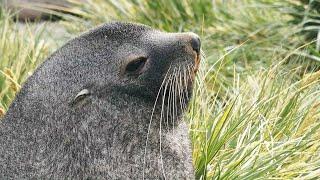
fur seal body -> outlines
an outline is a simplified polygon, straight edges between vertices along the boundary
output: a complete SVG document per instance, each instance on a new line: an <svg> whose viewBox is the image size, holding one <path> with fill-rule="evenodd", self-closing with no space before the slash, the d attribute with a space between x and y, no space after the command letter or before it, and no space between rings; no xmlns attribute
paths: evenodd
<svg viewBox="0 0 320 180"><path fill-rule="evenodd" d="M117 22L103 25L70 41L47 59L27 81L16 98L0 125L0 179L7 179L157 179L194 179L190 144L187 125L181 120L181 115L185 109L191 95L193 78L199 62L200 41L197 35L190 33L167 33L158 31L143 25Z"/></svg>

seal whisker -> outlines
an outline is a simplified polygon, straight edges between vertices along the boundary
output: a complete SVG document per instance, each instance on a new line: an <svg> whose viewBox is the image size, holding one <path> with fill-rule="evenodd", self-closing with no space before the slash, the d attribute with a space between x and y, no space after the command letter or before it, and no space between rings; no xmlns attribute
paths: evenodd
<svg viewBox="0 0 320 180"><path fill-rule="evenodd" d="M162 171L164 178L165 180L166 178L164 168L163 158L162 153L162 124L164 113L166 97L167 89L169 84L171 80L171 76L169 76L169 78L166 82L163 93L162 100L161 111L160 116L159 135L159 144L160 158Z"/></svg>
<svg viewBox="0 0 320 180"><path fill-rule="evenodd" d="M184 87L186 99L189 100L188 93L188 84L189 78L188 80L187 72L188 68L184 68L183 74L184 80Z"/></svg>
<svg viewBox="0 0 320 180"><path fill-rule="evenodd" d="M183 73L184 69L182 69L179 74L179 79L178 77L179 84L178 82L179 86L179 95L178 99L179 97L180 107L180 111L183 111L185 107L184 91L183 78Z"/></svg>
<svg viewBox="0 0 320 180"><path fill-rule="evenodd" d="M169 127L169 118L171 118L173 117L170 117L171 107L170 109L171 102L173 98L172 97L173 85L174 81L173 83L174 75L176 70L174 67L173 73L170 77L170 85L168 94L167 107L167 116L166 120L167 130Z"/></svg>
<svg viewBox="0 0 320 180"><path fill-rule="evenodd" d="M184 110L186 105L185 104L185 88L184 81L185 83L183 73L185 69L184 67L183 69L180 73L180 81L181 91L180 98L182 103L181 106L181 111L182 111Z"/></svg>
<svg viewBox="0 0 320 180"><path fill-rule="evenodd" d="M175 74L173 81L173 86L174 90L172 92L173 96L172 101L173 101L172 112L172 122L171 122L174 128L176 116L177 111L176 113L177 99L177 80L176 82L177 78L177 74L175 71L174 75Z"/></svg>
<svg viewBox="0 0 320 180"><path fill-rule="evenodd" d="M174 75L172 81L171 88L172 88L170 92L170 109L169 107L170 111L171 120L170 123L172 124L174 123L175 115L174 109L175 103L175 99L176 99L175 97L176 83L175 81L177 72L177 68L175 66L173 74Z"/></svg>
<svg viewBox="0 0 320 180"><path fill-rule="evenodd" d="M186 70L186 69L182 72L184 73L183 78L184 82L183 91L184 92L183 95L183 101L184 103L183 110L184 112L187 108L187 103L189 99L188 94L187 85Z"/></svg>
<svg viewBox="0 0 320 180"><path fill-rule="evenodd" d="M190 75L190 66L188 65L185 69L184 73L185 81L185 88L187 101L189 101L190 96L189 95L189 89L188 91L189 82L192 83L192 77Z"/></svg>
<svg viewBox="0 0 320 180"><path fill-rule="evenodd" d="M192 84L193 82L193 75L192 68L193 70L193 65L188 65L187 69L188 73L188 79Z"/></svg>
<svg viewBox="0 0 320 180"><path fill-rule="evenodd" d="M189 95L188 86L190 79L188 75L189 66L188 66L186 67L185 67L183 72L184 84L184 108L183 110L186 110L187 108L187 103L189 100Z"/></svg>
<svg viewBox="0 0 320 180"><path fill-rule="evenodd" d="M180 104L180 109L182 110L183 109L182 104L183 106L182 97L182 87L181 82L182 84L181 77L181 71L179 66L179 73L177 77L178 90L178 94L179 98L178 96Z"/></svg>
<svg viewBox="0 0 320 180"><path fill-rule="evenodd" d="M201 49L200 48L200 52L201 58L202 56L205 60L206 58L206 56L203 50Z"/></svg>
<svg viewBox="0 0 320 180"><path fill-rule="evenodd" d="M147 135L145 144L143 160L143 166L142 179L145 179L145 174L144 170L145 172L146 158L146 154L148 143L150 131L151 129L152 119L154 115L155 110L158 100L160 96L161 90L162 90L164 85L166 81L167 76L170 70L170 66L168 70L169 71L167 71L163 80L157 94L152 111L150 119L148 126Z"/></svg>

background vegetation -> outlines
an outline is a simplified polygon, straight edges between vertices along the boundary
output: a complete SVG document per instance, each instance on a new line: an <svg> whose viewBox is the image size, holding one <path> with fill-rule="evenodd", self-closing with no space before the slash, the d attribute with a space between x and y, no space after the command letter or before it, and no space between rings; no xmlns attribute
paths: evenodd
<svg viewBox="0 0 320 180"><path fill-rule="evenodd" d="M232 0L228 1L218 0L161 0L157 1L137 0L88 0L87 4L70 0L75 6L67 10L75 16L54 12L64 19L58 23L66 29L66 37L58 39L54 36L48 36L48 25L28 25L22 28L9 17L15 15L1 10L0 19L0 115L5 112L21 85L37 66L51 52L68 39L101 23L116 20L131 21L146 24L165 31L192 31L198 33L202 40L202 49L205 53L196 82L195 94L186 117L190 125L190 134L193 144L193 153L196 177L201 179L315 179L320 176L320 51L320 0Z"/></svg>

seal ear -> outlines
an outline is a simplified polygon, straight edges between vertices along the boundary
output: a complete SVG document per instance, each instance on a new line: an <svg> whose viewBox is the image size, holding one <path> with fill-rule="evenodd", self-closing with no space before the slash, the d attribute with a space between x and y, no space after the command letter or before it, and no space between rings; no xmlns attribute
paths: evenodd
<svg viewBox="0 0 320 180"><path fill-rule="evenodd" d="M79 103L84 100L86 100L84 99L91 95L91 93L88 89L84 89L80 91L74 98L70 103L71 106L73 106Z"/></svg>

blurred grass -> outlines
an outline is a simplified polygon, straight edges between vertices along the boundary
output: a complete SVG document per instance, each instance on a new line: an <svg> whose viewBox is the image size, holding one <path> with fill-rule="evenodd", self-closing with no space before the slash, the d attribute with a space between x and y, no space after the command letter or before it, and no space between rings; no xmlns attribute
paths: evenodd
<svg viewBox="0 0 320 180"><path fill-rule="evenodd" d="M318 0L242 0L238 1L208 0L161 0L157 1L135 0L90 0L86 3L80 3L75 0L69 0L75 6L67 10L79 17L58 13L65 20L60 22L69 33L71 37L102 23L116 20L131 21L146 24L159 29L172 32L191 31L198 33L202 40L202 48L206 55L201 64L201 70L198 74L193 98L186 116L190 125L190 136L192 140L196 179L317 179L320 175L320 144L319 140L320 112L320 55L317 44L320 38L316 31L320 32ZM41 30L30 34L28 28L21 30L14 28L16 24L9 19L8 14L2 12L0 20L1 43L0 76L0 115L1 107L5 111L19 88L26 78L51 50L56 48L50 43L45 43L41 40L45 38ZM59 44L68 38L59 40ZM42 26L43 31L48 27Z"/></svg>
<svg viewBox="0 0 320 180"><path fill-rule="evenodd" d="M30 76L39 63L46 57L50 51L48 45L42 36L43 30L43 26L35 27L31 28L31 26L26 25L24 29L21 29L21 25L13 22L12 18L13 14L8 14L10 13L4 11L4 9L0 9L0 78L0 116L7 110L9 105L20 88L22 83L25 81L28 76Z"/></svg>

